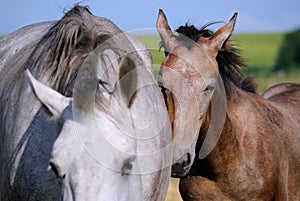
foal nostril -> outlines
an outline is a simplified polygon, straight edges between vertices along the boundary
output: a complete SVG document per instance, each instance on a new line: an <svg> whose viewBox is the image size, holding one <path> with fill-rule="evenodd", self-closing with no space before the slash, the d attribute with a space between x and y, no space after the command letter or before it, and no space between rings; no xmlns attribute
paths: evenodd
<svg viewBox="0 0 300 201"><path fill-rule="evenodd" d="M181 165L184 170L185 168L185 167L189 166L191 162L191 157L189 153L187 153L186 156L186 160L183 161Z"/></svg>
<svg viewBox="0 0 300 201"><path fill-rule="evenodd" d="M189 153L187 153L187 159L186 163L188 166L191 162L191 157Z"/></svg>

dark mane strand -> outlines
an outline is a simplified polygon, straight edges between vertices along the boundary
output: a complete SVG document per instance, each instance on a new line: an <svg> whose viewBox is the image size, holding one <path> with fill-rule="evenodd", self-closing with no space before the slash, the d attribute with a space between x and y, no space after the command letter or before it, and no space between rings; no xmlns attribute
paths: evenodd
<svg viewBox="0 0 300 201"><path fill-rule="evenodd" d="M87 7L79 6L77 5L68 12L66 13L64 17L52 26L39 42L29 58L25 67L30 69L40 80L48 81L50 85L61 93L68 96L72 96L72 90L75 79L81 65L90 52L99 44L111 37L109 34L98 35L87 27L84 22L84 15L91 15L91 13Z"/></svg>
<svg viewBox="0 0 300 201"><path fill-rule="evenodd" d="M198 30L195 26L188 23L187 22L184 26L180 26L177 30L176 28L176 32L189 38L196 42L197 42L200 36L204 37L208 37L212 36L214 32L206 28L208 27L215 24L220 23L221 22L211 22L206 24L199 29Z"/></svg>
<svg viewBox="0 0 300 201"><path fill-rule="evenodd" d="M240 89L244 90L249 92L256 93L257 86L254 82L252 77L245 76L241 71L243 69L247 67L245 62L240 55L240 51L235 47L227 41L226 43L226 47L224 45L224 50L219 52L216 59L219 67L219 71L224 83L225 89L227 94L231 94L234 85ZM213 36L214 32L206 28L215 23L209 23L202 27L202 28L198 29L193 25L186 24L185 26L180 26L176 31L179 35L183 35L191 39L196 42L198 41L200 37L208 37ZM185 37L178 37L179 41L180 40ZM227 48L228 44L231 48Z"/></svg>

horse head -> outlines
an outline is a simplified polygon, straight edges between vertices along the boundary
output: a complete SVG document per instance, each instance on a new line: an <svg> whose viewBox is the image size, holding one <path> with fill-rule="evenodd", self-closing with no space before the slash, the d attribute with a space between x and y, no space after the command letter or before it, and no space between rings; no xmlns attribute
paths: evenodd
<svg viewBox="0 0 300 201"><path fill-rule="evenodd" d="M62 125L61 131L53 146L52 152L52 156L49 162L51 168L55 173L61 185L63 199L68 201L77 200L142 200L142 191L140 177L130 174L137 169L136 160L136 144L134 123L131 116L130 105L134 98L132 95L136 86L136 73L131 69L135 68L135 64L129 54L125 54L117 47L118 40L110 39L92 51L83 63L77 75L74 86L73 97L66 97L35 79L27 69L26 74L36 95L43 105L47 107L54 117L60 121Z"/></svg>
<svg viewBox="0 0 300 201"><path fill-rule="evenodd" d="M237 14L234 15L229 22L209 37L201 37L201 33L196 35L197 40L193 40L189 37L178 33L173 33L169 25L166 16L160 9L157 22L157 29L161 37L162 45L165 49L166 57L162 63L159 76L159 83L162 88L167 106L172 127L173 143L173 159L172 176L177 177L181 177L187 175L191 167L196 156L196 146L200 130L211 110L213 110L212 98L215 93L224 94L224 87L219 75L218 63L216 59L218 52L226 48L226 42L232 33L236 20ZM205 139L198 157L206 157L217 141L216 136ZM224 102L220 105L226 107ZM221 124L223 127L222 122L216 122Z"/></svg>

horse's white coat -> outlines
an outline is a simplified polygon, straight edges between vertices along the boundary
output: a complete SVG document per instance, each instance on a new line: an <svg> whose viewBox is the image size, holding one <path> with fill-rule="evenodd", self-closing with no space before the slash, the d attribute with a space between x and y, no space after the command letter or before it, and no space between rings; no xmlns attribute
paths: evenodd
<svg viewBox="0 0 300 201"><path fill-rule="evenodd" d="M0 41L0 140L0 162L1 166L0 179L0 200L24 200L31 201L36 200L53 201L59 200L61 196L61 189L58 181L52 171L47 171L50 158L54 159L52 164L63 164L63 168L73 169L72 177L66 174L64 183L64 200L92 200L164 200L168 185L170 173L169 158L171 154L160 151L171 142L171 131L163 99L159 88L154 82L145 86L141 85L130 108L133 124L129 130L134 128L141 140L130 140L118 141L114 138L107 138L117 146L123 145L122 150L130 153L120 157L114 170L102 167L100 174L96 173L99 168L99 161L94 159L100 156L94 156L83 146L76 146L75 154L66 148L76 145L85 145L78 136L71 133L81 132L73 129L84 129L94 127L93 131L97 130L98 126L93 124L93 120L86 118L80 123L73 120L74 108L71 101L69 105L65 104L72 99L61 99L63 104L56 108L57 102L49 108L47 97L38 93L37 96L22 72L26 61L38 42L55 22L47 22L28 26L9 35ZM149 76L154 80L150 54L143 44L128 35L133 47L144 51L138 53L144 64ZM95 21L101 25L103 32L107 32L120 34L121 32L111 21L84 13L83 16L92 20L85 23L93 28ZM104 122L103 133L111 132L112 127L117 135L124 135L117 132L116 123L105 114L98 111L95 118ZM122 175L122 167L127 159L136 161L133 168L139 174L131 175ZM58 117L61 113L63 107L63 118L59 120L52 118L37 97L39 96L52 112L55 111ZM45 85L50 86L55 85L44 75L37 74L36 78ZM148 133L155 132L151 138L143 139L143 130ZM153 119L154 115L164 114L162 123L159 118ZM48 98L54 98L57 94L52 90ZM68 161L80 161L80 163L69 164ZM60 141L65 137L62 135L67 135L68 141ZM66 169L61 169L59 173L64 175ZM130 154L137 155L132 160ZM144 167L150 167L149 171L145 171ZM110 94L104 94L104 97L109 98ZM106 153L113 157L114 153Z"/></svg>

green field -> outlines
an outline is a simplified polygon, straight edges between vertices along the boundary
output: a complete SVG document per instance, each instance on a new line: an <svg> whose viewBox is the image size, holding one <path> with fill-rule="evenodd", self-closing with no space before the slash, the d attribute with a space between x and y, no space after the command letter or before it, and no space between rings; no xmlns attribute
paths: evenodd
<svg viewBox="0 0 300 201"><path fill-rule="evenodd" d="M156 68L160 68L159 67L163 60L165 56L164 53L164 49L159 50L160 46L160 38L157 36L145 35L147 36L134 36L138 39L144 43L151 52L152 54L154 67ZM157 72L158 72L157 69L154 70Z"/></svg>
<svg viewBox="0 0 300 201"><path fill-rule="evenodd" d="M258 85L258 92L261 93L271 86L277 83L284 82L300 82L300 70L287 71L283 72L274 72L273 67L275 64L279 51L284 39L284 34L241 34L237 35L234 35L232 39L234 43L241 49L241 54L246 60L249 66L250 67L244 70L245 73L252 76Z"/></svg>
<svg viewBox="0 0 300 201"><path fill-rule="evenodd" d="M246 59L249 66L253 67L270 68L274 66L277 56L279 49L280 48L284 38L284 34L239 34L237 35L233 35L232 39L232 43L236 45L241 51L242 56Z"/></svg>

